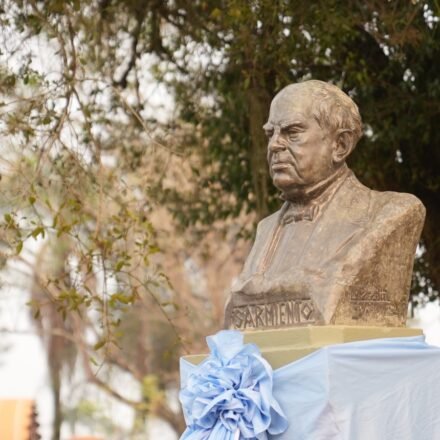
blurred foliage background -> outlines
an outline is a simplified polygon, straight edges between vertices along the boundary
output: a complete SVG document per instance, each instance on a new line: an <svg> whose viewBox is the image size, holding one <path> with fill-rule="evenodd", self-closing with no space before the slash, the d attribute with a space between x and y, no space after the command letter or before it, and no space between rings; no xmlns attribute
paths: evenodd
<svg viewBox="0 0 440 440"><path fill-rule="evenodd" d="M263 131L271 98L286 84L312 78L333 82L351 95L361 109L365 134L349 163L362 182L375 189L411 192L421 199L428 211L416 265L411 300L413 308L437 299L440 282L440 178L440 132L437 128L440 110L440 9L438 0L303 1L299 0L3 0L0 5L0 133L1 261L4 266L15 260L28 266L29 306L47 350L56 411L53 440L58 440L63 422L75 425L76 418L90 416L96 409L83 403L75 409L61 399L62 384L80 364L85 379L134 409L136 415L132 428L120 438L142 436L146 417L153 414L167 422L176 432L182 431L182 418L166 394L178 387L177 360L181 354L203 349L203 337L221 326L223 305L231 279L240 269L257 221L281 205L266 168L266 143ZM129 375L139 385L136 397L129 397L108 378L117 372Z"/></svg>

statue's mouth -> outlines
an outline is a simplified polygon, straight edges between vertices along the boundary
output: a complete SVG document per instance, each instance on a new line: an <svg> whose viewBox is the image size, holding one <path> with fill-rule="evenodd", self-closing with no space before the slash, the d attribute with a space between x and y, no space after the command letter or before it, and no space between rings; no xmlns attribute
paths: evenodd
<svg viewBox="0 0 440 440"><path fill-rule="evenodd" d="M275 162L277 163L272 163L271 167L273 171L279 171L284 170L291 167L291 164L286 162Z"/></svg>

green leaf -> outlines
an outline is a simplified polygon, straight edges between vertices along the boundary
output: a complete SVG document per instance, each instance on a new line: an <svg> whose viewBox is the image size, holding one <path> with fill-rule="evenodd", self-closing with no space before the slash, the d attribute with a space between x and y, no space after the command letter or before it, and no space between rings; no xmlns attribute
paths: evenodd
<svg viewBox="0 0 440 440"><path fill-rule="evenodd" d="M106 340L104 339L102 339L98 341L93 347L94 350L96 351L100 349L106 344Z"/></svg>
<svg viewBox="0 0 440 440"><path fill-rule="evenodd" d="M119 272L123 267L126 263L124 260L120 260L120 262L119 260L115 266L115 272Z"/></svg>
<svg viewBox="0 0 440 440"><path fill-rule="evenodd" d="M41 312L40 308L38 308L34 311L33 316L34 319L39 319L41 315Z"/></svg>
<svg viewBox="0 0 440 440"><path fill-rule="evenodd" d="M215 8L215 10L214 8L210 15L213 19L217 19L221 17L222 13L222 12L219 8Z"/></svg>
<svg viewBox="0 0 440 440"><path fill-rule="evenodd" d="M40 234L44 239L45 235L45 230L43 226L38 226L32 231L30 235L35 239L37 239Z"/></svg>
<svg viewBox="0 0 440 440"><path fill-rule="evenodd" d="M19 241L16 246L16 253L18 256L21 252L23 248L23 241Z"/></svg>
<svg viewBox="0 0 440 440"><path fill-rule="evenodd" d="M57 235L57 237L59 237L64 233L69 233L72 227L71 225L64 225L58 230Z"/></svg>
<svg viewBox="0 0 440 440"><path fill-rule="evenodd" d="M112 303L119 302L123 304L128 304L132 303L134 298L133 297L132 295L125 295L122 293L116 293L111 295L110 300Z"/></svg>
<svg viewBox="0 0 440 440"><path fill-rule="evenodd" d="M148 249L150 254L154 254L160 252L160 248L158 246L154 245L150 245Z"/></svg>

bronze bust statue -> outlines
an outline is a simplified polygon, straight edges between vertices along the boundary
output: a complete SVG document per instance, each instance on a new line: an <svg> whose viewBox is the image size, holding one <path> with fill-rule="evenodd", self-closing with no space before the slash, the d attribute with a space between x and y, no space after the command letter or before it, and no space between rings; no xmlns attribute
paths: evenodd
<svg viewBox="0 0 440 440"><path fill-rule="evenodd" d="M237 281L234 285L226 309L226 326L230 328L251 329L333 324L355 325L405 326L408 298L415 252L424 220L425 208L414 195L392 192L377 192L362 185L346 164L346 159L353 150L362 134L361 118L357 107L350 97L335 86L321 81L313 80L287 86L276 95L271 104L268 122L263 127L269 139L267 157L273 183L281 191L284 202L282 208L259 223L254 244Z"/></svg>

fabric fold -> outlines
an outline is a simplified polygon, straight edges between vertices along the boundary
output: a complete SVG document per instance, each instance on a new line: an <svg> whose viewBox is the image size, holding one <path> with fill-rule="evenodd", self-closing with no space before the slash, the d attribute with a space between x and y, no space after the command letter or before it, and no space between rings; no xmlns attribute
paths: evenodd
<svg viewBox="0 0 440 440"><path fill-rule="evenodd" d="M188 428L182 436L180 440L236 440L249 439L268 440L268 434L277 435L287 430L287 420L280 406L273 397L273 372L271 366L261 355L255 344L243 344L243 336L239 331L225 330L207 338L211 354L198 366L189 366L192 364L181 364L181 368L189 370L183 377L182 388L179 395Z"/></svg>
<svg viewBox="0 0 440 440"><path fill-rule="evenodd" d="M188 427L181 439L191 440L234 440L248 438L276 440L440 440L440 348L428 345L422 337L387 338L334 345L323 348L303 358L272 371L253 344L243 345L242 335L219 332L221 337L210 339L212 354L198 367L181 358L182 402Z"/></svg>

